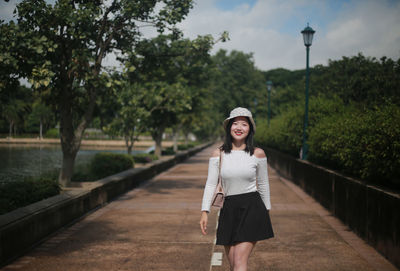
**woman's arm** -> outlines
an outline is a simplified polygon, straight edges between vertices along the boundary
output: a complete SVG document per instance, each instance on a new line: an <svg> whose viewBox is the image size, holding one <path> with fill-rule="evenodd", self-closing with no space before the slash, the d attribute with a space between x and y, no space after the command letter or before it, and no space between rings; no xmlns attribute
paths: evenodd
<svg viewBox="0 0 400 271"><path fill-rule="evenodd" d="M206 183L203 195L202 206L202 212L200 222L200 227L203 234L207 234L208 213L210 210L212 198L215 190L218 183L219 165L219 155L220 151L218 149L213 152L212 156L209 161L208 177Z"/></svg>
<svg viewBox="0 0 400 271"><path fill-rule="evenodd" d="M219 165L219 149L218 149L213 152L212 156L209 161L208 175L203 195L202 206L202 211L206 211L209 212L210 210L212 198L218 183Z"/></svg>
<svg viewBox="0 0 400 271"><path fill-rule="evenodd" d="M256 148L255 151L254 155L256 156L257 166L257 182L258 190L263 201L268 211L271 209L270 197L270 193L269 182L268 173L267 158L263 150L259 148Z"/></svg>

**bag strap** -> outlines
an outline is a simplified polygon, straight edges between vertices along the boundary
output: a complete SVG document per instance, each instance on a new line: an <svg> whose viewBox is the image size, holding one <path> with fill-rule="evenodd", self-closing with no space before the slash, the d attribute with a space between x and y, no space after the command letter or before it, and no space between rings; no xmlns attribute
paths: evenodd
<svg viewBox="0 0 400 271"><path fill-rule="evenodd" d="M219 169L218 173L219 171L218 176L218 184L220 184L222 188L222 179L221 174L222 158L222 152L220 149L219 158Z"/></svg>

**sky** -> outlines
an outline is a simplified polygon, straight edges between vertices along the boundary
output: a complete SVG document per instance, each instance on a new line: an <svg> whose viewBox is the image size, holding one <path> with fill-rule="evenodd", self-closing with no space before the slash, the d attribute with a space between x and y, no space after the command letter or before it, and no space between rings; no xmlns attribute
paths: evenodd
<svg viewBox="0 0 400 271"><path fill-rule="evenodd" d="M367 56L379 58L386 56L396 60L400 57L400 0L195 0L194 7L186 18L179 26L187 38L195 38L199 35L211 34L216 38L225 31L229 32L230 40L224 43L220 42L214 46L213 53L220 49L237 50L253 54L255 65L262 70L281 68L293 70L305 68L306 52L301 32L308 24L316 31L310 51L310 67L318 64L327 65L329 59L336 60L340 59L344 56L350 57L356 55L360 52ZM8 4L0 0L0 18L5 19L10 18L15 1L11 0ZM115 58L111 56L106 59L108 66L116 65Z"/></svg>
<svg viewBox="0 0 400 271"><path fill-rule="evenodd" d="M366 56L379 58L386 56L397 60L400 56L400 1L379 0L196 0L195 6L185 21L180 25L187 37L193 38L197 35L211 34L216 37L225 30L230 33L230 42L216 44L214 51L222 48L228 50L238 50L248 53L253 53L256 66L260 69L267 70L280 67L292 70L305 68L306 52L301 32L308 24L315 30L313 43L310 49L310 66L318 64L327 65L329 59L336 60L340 59L344 56L353 56L361 52Z"/></svg>

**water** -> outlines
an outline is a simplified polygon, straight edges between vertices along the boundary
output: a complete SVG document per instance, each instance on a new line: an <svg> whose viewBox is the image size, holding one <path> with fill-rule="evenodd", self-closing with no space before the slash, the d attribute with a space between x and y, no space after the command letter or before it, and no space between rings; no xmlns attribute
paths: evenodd
<svg viewBox="0 0 400 271"><path fill-rule="evenodd" d="M25 176L38 176L44 173L60 169L62 162L62 153L60 145L0 145L0 182L21 180ZM103 152L126 153L126 149L109 149L89 148L81 148L77 155L75 166L78 165L87 164L97 152ZM132 154L143 152L141 151L133 150Z"/></svg>

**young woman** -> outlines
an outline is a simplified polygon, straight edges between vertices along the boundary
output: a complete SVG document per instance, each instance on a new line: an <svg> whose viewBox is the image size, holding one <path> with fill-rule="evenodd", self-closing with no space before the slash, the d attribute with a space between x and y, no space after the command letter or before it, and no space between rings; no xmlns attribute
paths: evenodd
<svg viewBox="0 0 400 271"><path fill-rule="evenodd" d="M219 158L221 154L221 170L222 184L225 194L225 201L220 213L217 232L217 245L223 245L230 264L231 270L238 271L246 270L249 256L257 241L270 238L274 236L269 214L271 208L266 156L263 150L253 146L253 138L256 128L251 112L245 108L238 107L231 111L230 116L223 122L226 133L224 145L214 151L209 161L208 176L204 191L200 224L202 233L207 235L208 214L210 210L212 198L218 182L219 164Z"/></svg>

